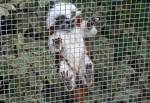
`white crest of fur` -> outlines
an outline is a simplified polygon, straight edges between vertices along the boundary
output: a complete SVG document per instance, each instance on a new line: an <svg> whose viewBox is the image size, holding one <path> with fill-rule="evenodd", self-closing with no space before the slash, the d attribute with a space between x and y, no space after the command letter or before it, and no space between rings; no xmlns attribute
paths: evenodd
<svg viewBox="0 0 150 103"><path fill-rule="evenodd" d="M67 18L71 18L71 14L72 10L74 12L76 12L76 16L80 15L81 12L79 11L78 10L74 4L70 3L69 3L59 2L61 3L56 3L53 8L50 8L47 15L47 20L46 21L47 25L47 29L49 29L51 25L52 26L55 22L56 20L54 19L61 15L65 15Z"/></svg>

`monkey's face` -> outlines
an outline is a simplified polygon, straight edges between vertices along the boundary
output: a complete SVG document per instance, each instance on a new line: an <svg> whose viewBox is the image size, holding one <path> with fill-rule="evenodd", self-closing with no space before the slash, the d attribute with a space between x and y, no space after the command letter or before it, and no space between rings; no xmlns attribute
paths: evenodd
<svg viewBox="0 0 150 103"><path fill-rule="evenodd" d="M75 27L76 21L76 19L74 17L70 19L68 18L64 15L61 15L56 18L55 26L55 30L67 30L67 31Z"/></svg>

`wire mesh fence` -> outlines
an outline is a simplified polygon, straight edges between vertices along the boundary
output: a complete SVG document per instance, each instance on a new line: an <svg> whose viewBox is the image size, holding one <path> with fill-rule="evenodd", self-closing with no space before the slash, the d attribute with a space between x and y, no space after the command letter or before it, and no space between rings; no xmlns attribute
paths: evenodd
<svg viewBox="0 0 150 103"><path fill-rule="evenodd" d="M150 103L150 0L0 0L0 103Z"/></svg>

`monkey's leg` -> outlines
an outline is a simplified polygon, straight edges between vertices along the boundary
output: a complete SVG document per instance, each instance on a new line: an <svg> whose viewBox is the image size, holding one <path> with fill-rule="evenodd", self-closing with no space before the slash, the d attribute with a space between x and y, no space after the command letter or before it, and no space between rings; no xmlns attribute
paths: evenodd
<svg viewBox="0 0 150 103"><path fill-rule="evenodd" d="M80 75L83 81L83 84L89 87L90 86L92 85L93 76L93 72L94 64L93 63L88 56L88 55L85 54L84 59L83 57L80 69Z"/></svg>

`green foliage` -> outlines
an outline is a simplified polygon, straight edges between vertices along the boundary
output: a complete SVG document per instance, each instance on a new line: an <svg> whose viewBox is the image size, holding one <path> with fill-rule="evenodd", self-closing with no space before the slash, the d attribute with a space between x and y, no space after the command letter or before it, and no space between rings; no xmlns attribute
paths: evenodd
<svg viewBox="0 0 150 103"><path fill-rule="evenodd" d="M149 66L150 56L150 35L149 37L150 29L149 19L150 17L150 8L148 2L150 1L142 0L62 0L65 2L69 1L76 4L82 12L82 16L86 19L92 15L95 14L100 18L100 22L97 23L97 27L99 32L94 39L94 48L95 66L94 70L95 82L90 94L85 99L85 103L93 103L93 101L97 103L118 103L118 101L122 102L131 103L138 103L138 98L141 98L142 102L146 101L146 97L143 91L150 94L149 88L150 86L149 76L150 74ZM43 81L48 80L49 84L58 84L55 93L49 93L49 102L54 101L60 103L59 99L55 98L60 95L60 91L64 90L60 86L59 79L55 65L54 59L54 55L51 55L48 51L47 42L48 32L45 27L46 11L49 6L51 0L0 0L0 16L6 16L6 19L16 19L17 22L16 27L16 34L0 35L1 43L2 44L0 50L5 51L4 55L0 55L0 76L9 76L13 74L14 78L9 80L9 93L5 95L0 94L0 100L5 100L6 103L44 103L45 98L41 91L44 86ZM35 33L39 33L41 37L37 37L38 39L29 36L30 32ZM32 29L28 34L27 38L23 35L29 30Z"/></svg>
<svg viewBox="0 0 150 103"><path fill-rule="evenodd" d="M12 10L13 11L17 9L14 7L15 6L9 3L5 3L7 4L0 4L0 19L2 15L3 16L4 14L4 16L8 16L9 14L9 10Z"/></svg>

